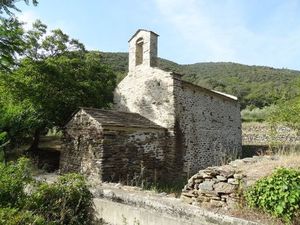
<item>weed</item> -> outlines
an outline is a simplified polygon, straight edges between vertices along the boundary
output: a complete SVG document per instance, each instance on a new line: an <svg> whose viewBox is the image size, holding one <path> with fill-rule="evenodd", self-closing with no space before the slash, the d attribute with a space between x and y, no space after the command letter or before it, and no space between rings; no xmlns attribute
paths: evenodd
<svg viewBox="0 0 300 225"><path fill-rule="evenodd" d="M245 196L248 206L255 208L259 208L265 211L270 213L275 216L283 219L287 224L291 224L294 218L300 215L300 171L295 169L279 168L270 176L264 178L256 182L250 189L245 192Z"/></svg>

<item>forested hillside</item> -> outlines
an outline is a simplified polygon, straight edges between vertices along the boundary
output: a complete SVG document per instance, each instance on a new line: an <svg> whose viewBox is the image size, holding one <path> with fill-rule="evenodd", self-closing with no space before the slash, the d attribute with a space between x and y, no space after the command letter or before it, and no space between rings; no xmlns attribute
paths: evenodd
<svg viewBox="0 0 300 225"><path fill-rule="evenodd" d="M270 67L260 66L250 66L234 63L199 63L187 65L182 65L163 59L159 59L159 67L163 69L178 72L184 75L184 79L193 83L209 88L235 95L240 98L242 109L247 106L260 108L291 99L298 95L300 92L299 88L300 84L300 71L284 69L275 69ZM127 71L128 59L128 53L107 53L101 52L102 62L111 66L113 71L117 72L120 81L125 75Z"/></svg>

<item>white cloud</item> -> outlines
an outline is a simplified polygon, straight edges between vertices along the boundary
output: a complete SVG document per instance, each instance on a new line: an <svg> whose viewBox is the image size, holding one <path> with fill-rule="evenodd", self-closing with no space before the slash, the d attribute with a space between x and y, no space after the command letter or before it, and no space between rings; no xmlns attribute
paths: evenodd
<svg viewBox="0 0 300 225"><path fill-rule="evenodd" d="M71 32L73 28L73 26L71 26L63 20L58 20L48 21L44 20L41 16L32 11L23 11L17 15L18 19L25 24L23 26L25 30L29 30L32 28L32 24L38 19L41 20L42 23L46 24L48 28L47 32L49 32L52 30L56 29L60 29L67 34Z"/></svg>
<svg viewBox="0 0 300 225"><path fill-rule="evenodd" d="M159 8L162 14L178 31L181 36L186 39L186 40L194 50L198 49L205 53L208 60L230 60L235 58L235 49L231 47L232 39L232 34L238 32L243 28L234 21L228 21L228 17L219 9L215 9L215 16L210 14L212 10L210 6L203 1L187 0L178 0L174 1L170 0L156 0ZM232 22L235 22L234 27L228 27L224 29L227 24Z"/></svg>
<svg viewBox="0 0 300 225"><path fill-rule="evenodd" d="M186 41L187 46L182 46L186 52L189 52L194 55L194 61L231 61L252 64L269 65L279 67L293 66L291 62L295 62L295 57L300 57L300 22L297 18L297 7L300 4L293 0L286 1L269 9L271 10L269 18L262 17L263 27L259 31L255 26L259 24L259 19L255 18L255 11L249 12L242 1L230 0L217 1L199 0L155 0L157 6L164 20L169 24L177 31L178 35ZM251 15L251 21L246 17Z"/></svg>
<svg viewBox="0 0 300 225"><path fill-rule="evenodd" d="M25 30L30 30L32 28L32 24L38 19L39 19L39 16L35 13L31 11L23 11L25 12L21 12L18 16L18 19L25 24L23 26Z"/></svg>

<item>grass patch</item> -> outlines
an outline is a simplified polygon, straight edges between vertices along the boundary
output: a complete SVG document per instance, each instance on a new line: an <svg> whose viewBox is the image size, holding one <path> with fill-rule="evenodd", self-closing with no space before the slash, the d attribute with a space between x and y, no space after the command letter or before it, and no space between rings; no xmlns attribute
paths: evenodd
<svg viewBox="0 0 300 225"><path fill-rule="evenodd" d="M153 184L147 187L144 188L147 190L151 190L155 192L160 193L172 194L176 197L180 197L182 190L184 186L187 182L185 179L179 179L172 182L165 183L161 183Z"/></svg>

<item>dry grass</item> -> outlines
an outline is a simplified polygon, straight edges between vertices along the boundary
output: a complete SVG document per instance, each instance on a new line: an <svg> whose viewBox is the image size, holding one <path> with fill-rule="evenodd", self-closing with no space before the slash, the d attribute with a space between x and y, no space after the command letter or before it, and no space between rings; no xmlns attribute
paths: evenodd
<svg viewBox="0 0 300 225"><path fill-rule="evenodd" d="M254 163L249 164L245 163L238 166L238 170L239 170L248 177L246 179L247 181L246 186L252 185L256 181L271 174L275 169L280 167L300 169L300 151L295 149L282 149L275 154L270 151L268 155L261 158ZM219 211L229 215L257 222L260 224L275 225L285 225L279 218L275 218L260 210L250 209L245 206L245 202L240 202L240 205L235 208L228 211L223 209ZM293 224L299 224L298 222Z"/></svg>
<svg viewBox="0 0 300 225"><path fill-rule="evenodd" d="M275 169L280 167L291 168L300 168L300 151L290 151L286 152L282 151L278 151L276 154L272 154L267 157L252 164L244 164L241 166L239 168L243 174L247 175L247 185L249 185L253 183L257 180L263 177L270 175Z"/></svg>
<svg viewBox="0 0 300 225"><path fill-rule="evenodd" d="M269 225L286 225L280 219L272 217L272 216L265 213L260 210L251 209L247 208L237 208L239 209L235 209L231 210L229 214L232 216L240 218L251 221L254 221L260 224Z"/></svg>

